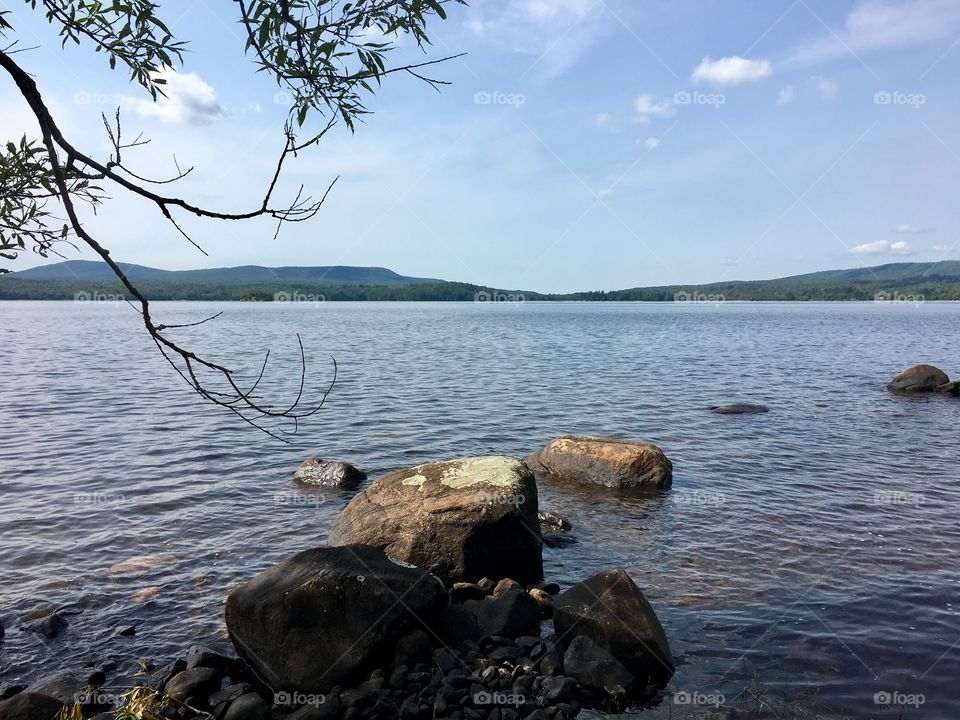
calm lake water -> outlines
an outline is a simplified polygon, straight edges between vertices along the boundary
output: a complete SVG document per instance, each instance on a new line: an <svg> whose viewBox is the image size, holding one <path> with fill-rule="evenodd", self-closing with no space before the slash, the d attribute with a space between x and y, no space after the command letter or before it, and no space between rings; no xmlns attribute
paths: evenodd
<svg viewBox="0 0 960 720"><path fill-rule="evenodd" d="M297 331L309 352L308 389L316 397L330 380L330 355L337 357L341 375L327 406L284 446L198 400L161 359L129 307L110 303L0 302L0 618L8 631L0 652L0 684L113 658L126 676L139 656L165 660L195 641L223 643L222 603L230 587L296 551L324 543L329 525L350 494L300 494L290 481L297 464L309 455L349 459L373 476L429 460L490 453L524 456L563 433L608 434L657 442L675 463L674 489L646 499L541 486L541 506L570 517L578 545L545 551L546 576L567 585L602 569L624 566L650 598L668 634L678 669L661 705L637 717L788 717L798 707L817 717L960 717L960 474L957 457L960 399L892 396L883 385L905 366L927 361L960 376L960 305L952 304L309 304L157 303L155 313L162 322L190 322L223 308L222 318L178 336L234 367L255 371L265 349L273 349L271 392L290 391L298 374ZM68 603L79 610L65 634L51 641L15 629L30 616ZM765 403L772 410L763 416L718 416L704 408L733 402ZM136 624L132 639L115 633Z"/></svg>

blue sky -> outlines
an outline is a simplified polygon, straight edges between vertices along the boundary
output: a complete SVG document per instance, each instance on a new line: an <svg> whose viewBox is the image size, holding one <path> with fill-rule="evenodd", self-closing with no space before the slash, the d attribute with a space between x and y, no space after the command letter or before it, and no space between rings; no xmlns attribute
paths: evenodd
<svg viewBox="0 0 960 720"><path fill-rule="evenodd" d="M202 256L163 221L155 207L116 194L88 227L120 259L169 269L240 265L381 265L409 274L549 292L774 277L824 269L960 258L957 195L960 177L960 4L954 0L696 0L477 0L432 26L430 58L463 52L468 56L434 68L432 75L452 82L439 94L410 76L391 76L368 105L374 112L353 136L343 130L295 161L278 191L289 198L301 183L320 193L335 175L341 178L318 218L273 236L273 224L182 220L210 256ZM160 2L163 18L192 49L170 86L170 100L157 107L85 46L62 49L40 14L23 2L1 1L23 45L37 48L17 56L36 79L62 129L76 144L102 156L108 151L99 115L121 105L128 133L143 131L153 142L128 158L141 174L169 175L173 159L197 167L177 192L205 205L240 210L257 204L281 145L285 99L245 56L232 2ZM36 132L28 111L9 82L0 81L4 139ZM396 52L397 63L417 56L408 43ZM26 255L12 269L37 263Z"/></svg>

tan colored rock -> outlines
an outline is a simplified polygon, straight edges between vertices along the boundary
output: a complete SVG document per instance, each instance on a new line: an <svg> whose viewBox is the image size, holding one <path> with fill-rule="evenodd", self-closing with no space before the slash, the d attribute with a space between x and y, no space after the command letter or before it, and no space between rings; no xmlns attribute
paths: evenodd
<svg viewBox="0 0 960 720"><path fill-rule="evenodd" d="M960 381L952 381L947 383L940 385L935 388L936 392L952 396L960 396Z"/></svg>
<svg viewBox="0 0 960 720"><path fill-rule="evenodd" d="M527 458L527 462L534 471L548 478L552 477L615 488L668 488L672 483L672 464L659 447L650 443L606 437L567 435L552 440L537 453Z"/></svg>
<svg viewBox="0 0 960 720"><path fill-rule="evenodd" d="M937 387L949 383L949 377L941 370L931 365L921 364L907 369L895 376L887 386L889 390L904 392L933 392Z"/></svg>
<svg viewBox="0 0 960 720"><path fill-rule="evenodd" d="M391 557L431 571L449 584L458 581L475 582L485 577L496 579L510 577L526 585L542 579L542 545L538 517L537 487L532 472L523 462L506 456L482 456L421 465L392 473L378 479L352 499L330 527L328 545L363 544L381 548Z"/></svg>

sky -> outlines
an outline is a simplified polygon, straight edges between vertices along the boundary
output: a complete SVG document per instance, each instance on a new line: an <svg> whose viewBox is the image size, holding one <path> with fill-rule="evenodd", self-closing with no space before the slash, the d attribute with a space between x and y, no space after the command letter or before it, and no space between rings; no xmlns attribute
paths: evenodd
<svg viewBox="0 0 960 720"><path fill-rule="evenodd" d="M380 265L404 274L519 289L560 292L770 278L828 269L960 258L957 189L960 185L960 2L949 0L475 0L428 27L433 44L425 55L403 38L393 63L467 54L431 68L430 76L450 82L439 91L406 74L391 75L367 104L372 112L352 135L341 127L289 165L276 193L290 200L301 184L316 196L340 177L319 215L307 223L286 226L275 240L272 221L233 222L177 218L209 255L200 254L163 219L156 207L116 191L86 227L119 260L169 269L247 265ZM289 99L245 56L234 3L197 0L160 1L160 14L176 37L190 44L182 65L168 72L168 97L157 103L85 44L63 48L40 12L14 0L0 0L22 49L17 60L34 76L49 107L70 142L102 158L110 151L99 114L121 108L125 132L152 140L125 158L138 174L165 178L179 165L196 169L169 191L211 208L239 211L258 206L280 149ZM0 128L4 140L38 135L29 110L10 81L0 76ZM43 262L29 252L7 266L16 271ZM92 252L64 249L68 257L94 259Z"/></svg>

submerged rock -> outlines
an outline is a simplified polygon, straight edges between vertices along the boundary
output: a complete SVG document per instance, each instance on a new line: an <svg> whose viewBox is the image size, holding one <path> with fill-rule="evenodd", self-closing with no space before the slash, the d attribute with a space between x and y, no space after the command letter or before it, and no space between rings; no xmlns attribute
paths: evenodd
<svg viewBox="0 0 960 720"><path fill-rule="evenodd" d="M294 480L304 484L323 487L355 488L367 478L366 474L348 462L332 460L325 460L318 458L312 457L303 461L294 474Z"/></svg>
<svg viewBox="0 0 960 720"><path fill-rule="evenodd" d="M561 533L569 531L572 527L571 522L559 514L547 511L540 511L538 517L542 533Z"/></svg>
<svg viewBox="0 0 960 720"><path fill-rule="evenodd" d="M421 627L415 615L428 618L447 602L443 584L424 570L396 563L377 548L353 545L304 551L267 569L228 595L225 612L227 628L240 655L274 689L323 694L335 686L358 682L374 668L386 666L393 657L397 642L411 627Z"/></svg>
<svg viewBox="0 0 960 720"><path fill-rule="evenodd" d="M659 447L650 443L606 437L567 435L552 440L539 451L528 458L527 462L534 471L544 474L548 478L553 477L614 488L668 488L672 483L672 464Z"/></svg>
<svg viewBox="0 0 960 720"><path fill-rule="evenodd" d="M38 634L48 639L54 639L68 629L69 623L65 617L57 613L53 613L21 626L19 630Z"/></svg>
<svg viewBox="0 0 960 720"><path fill-rule="evenodd" d="M947 395L954 396L960 396L960 381L952 381L938 386L935 388L936 392Z"/></svg>
<svg viewBox="0 0 960 720"><path fill-rule="evenodd" d="M665 684L673 673L674 667L668 641L656 614L643 594L624 570L616 569L598 574L575 585L554 599L554 626L557 635L567 647L579 636L584 635L609 652L637 678L639 686Z"/></svg>
<svg viewBox="0 0 960 720"><path fill-rule="evenodd" d="M769 408L763 405L757 404L750 404L742 403L723 406L713 406L707 409L711 412L717 414L730 415L753 414L760 414L769 412Z"/></svg>
<svg viewBox="0 0 960 720"><path fill-rule="evenodd" d="M949 383L949 377L941 370L931 365L921 364L904 370L894 377L887 386L889 390L904 392L930 392L945 384Z"/></svg>
<svg viewBox="0 0 960 720"><path fill-rule="evenodd" d="M486 576L496 579L511 577L526 585L542 579L542 548L538 516L537 488L533 475L525 464L513 458L502 456L482 456L422 465L395 472L378 479L352 499L334 522L329 532L328 545L335 546L357 543L381 548L391 556L430 571L449 583L460 581L475 582Z"/></svg>

